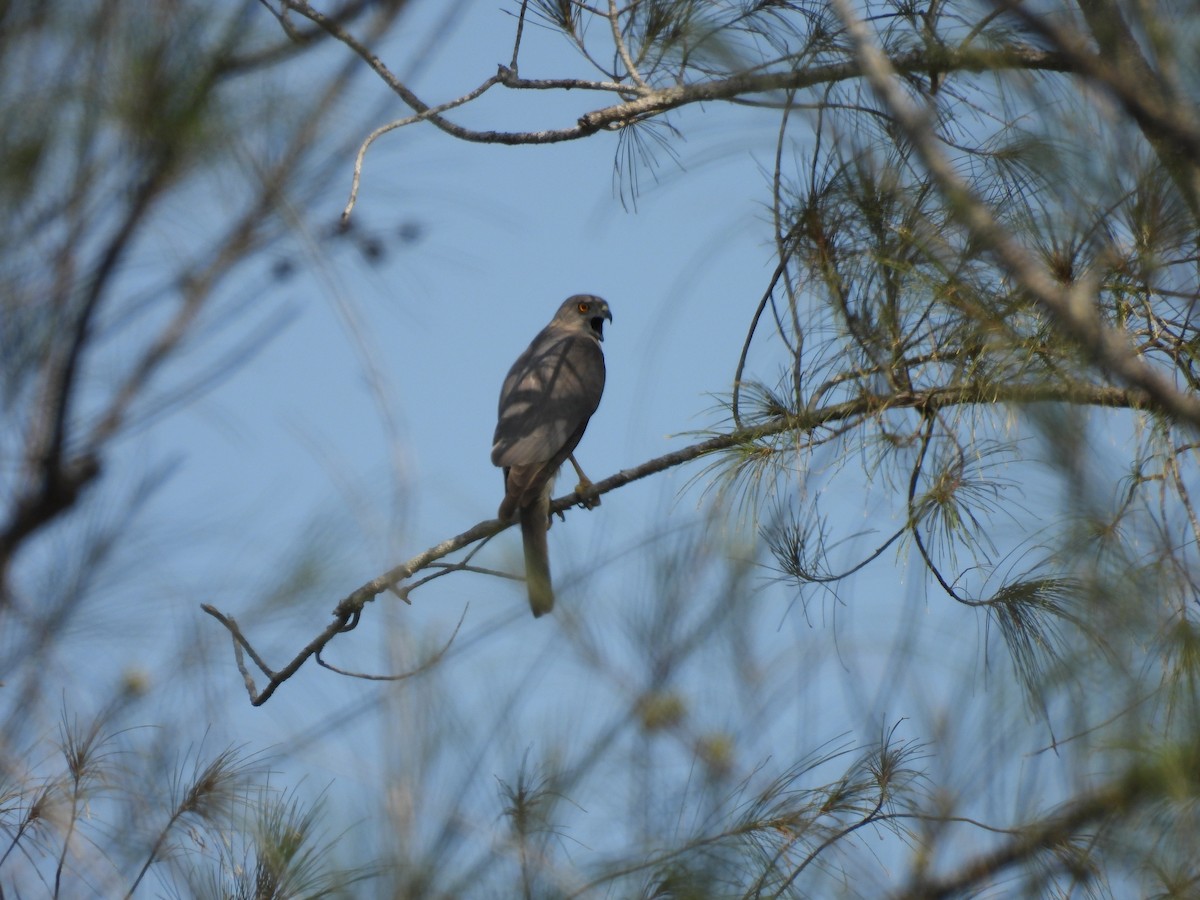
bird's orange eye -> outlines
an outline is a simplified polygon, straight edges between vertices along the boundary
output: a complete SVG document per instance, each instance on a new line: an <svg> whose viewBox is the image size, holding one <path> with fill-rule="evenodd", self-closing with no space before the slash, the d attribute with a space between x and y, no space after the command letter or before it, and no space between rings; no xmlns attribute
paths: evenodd
<svg viewBox="0 0 1200 900"><path fill-rule="evenodd" d="M590 304L586 303L579 303L578 308L579 312L583 313L587 313L590 308Z"/></svg>

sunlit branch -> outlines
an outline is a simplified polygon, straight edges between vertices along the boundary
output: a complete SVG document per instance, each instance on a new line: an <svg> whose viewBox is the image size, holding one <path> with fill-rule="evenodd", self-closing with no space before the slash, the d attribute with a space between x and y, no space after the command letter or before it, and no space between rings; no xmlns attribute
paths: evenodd
<svg viewBox="0 0 1200 900"><path fill-rule="evenodd" d="M855 59L826 65L800 66L781 59L779 64L787 70L746 72L732 76L658 88L638 82L628 83L582 79L533 80L520 78L514 69L503 67L466 95L436 106L424 102L364 44L333 19L320 12L303 0L282 0L285 7L307 17L360 56L394 93L414 111L415 115L383 127L384 131L426 120L453 137L470 142L510 144L547 144L584 138L603 130L618 130L640 120L689 104L722 100L728 101L755 94L791 91L858 78L864 73ZM573 126L532 131L484 131L466 128L440 114L474 99L496 83L515 90L583 90L638 95L633 99L583 114ZM894 61L895 70L904 73L924 73L935 67L939 72L1019 70L1026 71L1070 71L1070 63L1061 55L1030 48L1007 48L1002 50L941 48L933 58L928 51L912 51ZM637 70L629 58L631 78Z"/></svg>
<svg viewBox="0 0 1200 900"><path fill-rule="evenodd" d="M768 422L718 435L658 457L594 483L588 493L589 499L700 458L786 433L805 434L819 442L822 430L861 416L890 409L918 409L932 412L948 407L977 404L1062 402L1109 407L1141 408L1149 399L1137 391L1101 386L1006 385L956 386L884 395L866 394L845 402L772 419ZM365 606L386 591L397 590L401 583L452 553L499 533L513 524L490 518L424 551L360 586L337 603L332 621L281 669L273 670L254 649L233 618L204 603L201 608L230 632L252 705L261 705L289 678L339 634L355 629ZM550 512L561 514L582 502L580 495L574 492L553 500ZM261 691L240 659L245 651L268 680Z"/></svg>
<svg viewBox="0 0 1200 900"><path fill-rule="evenodd" d="M619 12L617 7L616 0L609 0L607 15L610 25L614 43L629 76L635 85L643 88L647 86L631 56L625 41L622 35L619 20Z"/></svg>

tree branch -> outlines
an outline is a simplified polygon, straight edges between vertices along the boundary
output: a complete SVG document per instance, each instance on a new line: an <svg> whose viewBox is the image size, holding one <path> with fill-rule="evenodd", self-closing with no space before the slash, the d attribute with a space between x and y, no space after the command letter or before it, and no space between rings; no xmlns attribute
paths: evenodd
<svg viewBox="0 0 1200 900"><path fill-rule="evenodd" d="M1116 5L1094 0L1082 0L1077 5L1094 32L1100 53L1092 53L1085 36L1060 27L1048 16L1039 14L1012 0L995 0L998 9L1015 15L1028 27L1052 43L1076 72L1104 87L1140 127L1184 192L1194 215L1200 214L1196 160L1200 159L1200 127L1195 108L1189 105L1190 98L1182 98L1167 90L1160 77L1146 59ZM1180 165L1188 168L1188 178L1178 178Z"/></svg>
<svg viewBox="0 0 1200 900"><path fill-rule="evenodd" d="M950 386L888 395L866 394L845 402L772 419L764 423L719 434L619 472L593 484L587 497L598 497L618 488L703 457L786 433L811 433L826 426L891 409L909 408L933 411L958 405L1057 402L1110 407L1143 408L1150 398L1139 391L1092 385L1036 385L1002 384ZM321 652L337 635L356 628L365 605L451 553L506 530L513 524L490 518L427 549L355 589L339 601L332 612L333 620L282 668L274 671L258 654L233 619L206 603L200 607L229 630L252 705L260 706L312 656ZM261 692L240 660L244 650L267 680ZM572 492L551 502L551 513L561 513L581 502L579 494Z"/></svg>
<svg viewBox="0 0 1200 900"><path fill-rule="evenodd" d="M859 62L853 59L827 65L799 67L794 60L780 59L777 64L790 66L786 71L742 73L733 76L661 88L638 84L580 79L531 80L519 78L515 70L504 67L464 97L473 99L497 81L510 89L539 89L586 90L638 95L635 99L583 114L574 126L534 131L483 131L467 128L445 118L439 112L464 104L463 97L439 105L428 105L400 80L369 48L339 24L303 0L282 0L284 6L311 20L358 55L417 115L383 127L387 130L425 120L455 138L469 142L523 145L554 143L584 138L602 130L618 130L634 122L684 105L717 100L731 100L746 94L788 91L857 78L865 74ZM1072 61L1065 55L1031 48L979 49L938 48L937 53L924 49L906 54L893 62L897 72L924 73L935 67L939 72L1016 70L1072 72Z"/></svg>
<svg viewBox="0 0 1200 900"><path fill-rule="evenodd" d="M941 150L927 112L914 106L896 83L897 69L874 43L868 29L852 10L849 0L831 0L854 41L864 75L916 149L927 171L952 211L989 250L1003 268L1047 310L1062 332L1097 364L1146 395L1155 409L1177 420L1200 428L1200 399L1176 389L1170 381L1136 355L1125 333L1104 323L1094 300L1095 285L1087 278L1062 286L996 219L987 205L970 190Z"/></svg>
<svg viewBox="0 0 1200 900"><path fill-rule="evenodd" d="M1120 819L1134 809L1195 789L1200 766L1200 746L1184 745L1161 753L1157 759L1131 767L1118 778L1073 800L1059 811L1034 821L1022 828L1009 840L993 851L972 858L959 870L939 879L918 879L893 897L897 900L934 900L975 895L984 884L1001 875L1005 870L1061 848L1080 834L1081 830L1114 819Z"/></svg>

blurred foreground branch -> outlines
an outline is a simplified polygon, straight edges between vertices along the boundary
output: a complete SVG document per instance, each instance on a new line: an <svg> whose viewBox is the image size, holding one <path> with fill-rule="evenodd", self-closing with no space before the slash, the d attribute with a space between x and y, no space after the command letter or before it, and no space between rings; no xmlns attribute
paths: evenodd
<svg viewBox="0 0 1200 900"><path fill-rule="evenodd" d="M1085 869L1090 862L1081 850L1076 852L1072 845L1085 832L1103 832L1107 823L1120 822L1136 810L1183 801L1197 790L1200 773L1200 745L1188 743L1173 746L1151 753L1108 782L1075 797L1061 808L1014 830L1013 834L993 850L969 856L961 867L939 878L921 873L904 890L892 895L899 900L934 900L975 895L983 886L994 884L1006 871L1028 864L1038 858L1048 858L1051 867Z"/></svg>
<svg viewBox="0 0 1200 900"><path fill-rule="evenodd" d="M1117 375L1123 381L1144 391L1156 408L1179 420L1200 428L1200 401L1193 392L1180 390L1136 353L1126 332L1105 324L1098 306L1099 281L1088 274L1067 285L1058 284L1045 265L1038 262L997 219L987 204L972 191L942 150L927 112L915 106L898 85L899 72L875 43L864 22L856 16L848 0L832 0L855 44L863 73L916 150L952 212L966 224L976 238L991 251L1004 269L1049 312L1061 331L1100 366Z"/></svg>

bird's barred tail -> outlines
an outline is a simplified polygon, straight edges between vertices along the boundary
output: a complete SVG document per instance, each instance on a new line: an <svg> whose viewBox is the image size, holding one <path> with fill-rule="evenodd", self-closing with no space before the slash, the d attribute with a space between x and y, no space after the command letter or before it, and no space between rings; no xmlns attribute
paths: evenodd
<svg viewBox="0 0 1200 900"><path fill-rule="evenodd" d="M549 565L547 537L548 515L548 501L532 503L520 509L520 523L523 540L528 595L534 618L548 613L553 609L554 598Z"/></svg>

